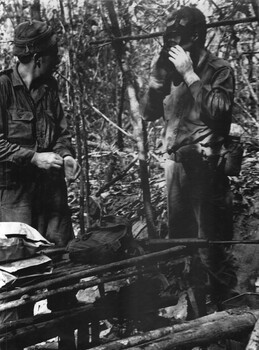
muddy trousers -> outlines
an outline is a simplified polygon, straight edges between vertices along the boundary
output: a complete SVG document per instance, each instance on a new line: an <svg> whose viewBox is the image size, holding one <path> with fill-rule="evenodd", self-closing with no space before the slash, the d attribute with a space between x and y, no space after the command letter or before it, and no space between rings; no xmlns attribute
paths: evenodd
<svg viewBox="0 0 259 350"><path fill-rule="evenodd" d="M185 164L167 159L165 170L168 201L168 225L170 238L201 238L213 240L231 240L233 236L232 211L232 198L228 178L218 169L207 162L203 161L191 162ZM212 299L226 299L228 294L228 290L233 287L236 281L233 263L229 258L228 247L220 246L212 246L207 248L203 248L196 251L202 264L207 270L205 275L200 268L199 263L195 264L193 276L194 282L198 289L206 282L204 276L210 274L211 293Z"/></svg>
<svg viewBox="0 0 259 350"><path fill-rule="evenodd" d="M33 181L27 182L25 181L21 184L11 188L0 188L0 222L23 222L35 228L48 240L58 246L62 247L67 245L68 241L74 237L72 227L71 217L67 202L67 190L64 178L58 174L48 173L43 173ZM74 293L67 293L58 298L52 297L48 299L48 306L50 310L55 311L66 309L75 305L77 301ZM69 324L61 331L59 349L62 350L75 350L74 332ZM30 306L21 307L18 315L10 315L11 319L29 317L33 316L33 304ZM9 350L21 350L20 346L14 343Z"/></svg>
<svg viewBox="0 0 259 350"><path fill-rule="evenodd" d="M65 180L61 175L54 174L45 172L41 174L33 181L27 182L25 181L19 185L9 188L0 188L0 222L9 222L13 221L26 223L36 229L48 240L58 246L66 246L69 240L73 239L73 232L70 211L67 202L67 190Z"/></svg>

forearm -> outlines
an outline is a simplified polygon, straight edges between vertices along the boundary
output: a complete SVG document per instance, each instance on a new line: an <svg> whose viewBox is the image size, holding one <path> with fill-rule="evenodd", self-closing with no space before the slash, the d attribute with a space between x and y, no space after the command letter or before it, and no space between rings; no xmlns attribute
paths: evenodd
<svg viewBox="0 0 259 350"><path fill-rule="evenodd" d="M164 114L163 103L165 96L170 93L171 86L170 73L166 70L159 66L157 62L151 74L149 81L149 85L144 97L141 102L141 106L142 114L144 119L149 121L153 121L163 116Z"/></svg>
<svg viewBox="0 0 259 350"><path fill-rule="evenodd" d="M0 134L0 162L10 162L14 163L18 165L22 165L30 162L35 152L34 150L28 149L17 144L15 144L8 142L5 138L4 140L3 134Z"/></svg>
<svg viewBox="0 0 259 350"><path fill-rule="evenodd" d="M53 147L53 152L57 153L58 154L62 157L64 158L66 156L73 156L74 158L75 153L71 143L71 137L70 133L66 130L63 130L62 132L56 141L54 146Z"/></svg>

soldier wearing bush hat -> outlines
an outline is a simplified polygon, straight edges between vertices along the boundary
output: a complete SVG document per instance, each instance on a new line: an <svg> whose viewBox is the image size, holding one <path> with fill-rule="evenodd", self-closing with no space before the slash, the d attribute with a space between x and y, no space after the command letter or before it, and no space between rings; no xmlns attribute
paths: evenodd
<svg viewBox="0 0 259 350"><path fill-rule="evenodd" d="M14 38L13 55L20 57L24 57L36 53L44 52L49 49L57 46L57 35L55 34L50 26L48 26L46 22L44 22L33 20L34 21L29 21L21 23L15 29L14 34Z"/></svg>
<svg viewBox="0 0 259 350"><path fill-rule="evenodd" d="M58 246L65 246L74 237L70 212L67 201L67 190L65 178L69 181L76 179L80 171L80 167L74 158L75 154L71 144L71 138L59 98L57 82L51 74L56 70L59 63L57 37L50 26L45 22L33 20L24 22L18 25L14 31L13 54L18 57L17 65L0 73L0 221L6 222L10 221L23 222L35 228L47 239ZM75 350L74 338L72 329L64 329L60 335L60 349ZM62 298L64 304L70 305L77 301L74 295L69 293ZM56 300L47 299L51 309L55 309Z"/></svg>
<svg viewBox="0 0 259 350"><path fill-rule="evenodd" d="M13 54L18 57L17 65L0 73L0 191L6 192L6 196L0 195L0 221L19 221L31 225L50 241L59 246L65 246L73 236L70 212L67 203L67 193L65 177L70 181L77 177L79 170L78 164L74 157L74 151L71 145L71 136L67 129L67 124L59 98L58 93L57 81L52 75L59 63L57 36L46 22L33 20L21 23L14 29ZM5 203L4 198L8 198L8 203Z"/></svg>

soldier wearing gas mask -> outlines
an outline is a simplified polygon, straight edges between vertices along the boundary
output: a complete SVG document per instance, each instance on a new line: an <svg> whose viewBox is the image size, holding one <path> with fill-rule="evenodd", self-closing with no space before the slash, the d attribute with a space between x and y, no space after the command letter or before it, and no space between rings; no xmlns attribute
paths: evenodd
<svg viewBox="0 0 259 350"><path fill-rule="evenodd" d="M234 88L234 75L229 63L224 60L213 55L205 49L206 29L206 20L202 12L193 7L183 7L168 18L164 39L164 45L151 73L148 89L143 100L143 118L148 121L153 121L163 116L165 122L164 139L164 151L167 157L165 168L166 182L168 198L168 232L170 238L187 238L191 237L226 240L232 239L232 223L231 196L228 178L224 171L224 167L221 157L221 150L229 135L233 102ZM209 251L200 250L201 259L215 276L220 266L220 261L225 259L224 249L213 248ZM221 300L226 297L226 285L217 297Z"/></svg>

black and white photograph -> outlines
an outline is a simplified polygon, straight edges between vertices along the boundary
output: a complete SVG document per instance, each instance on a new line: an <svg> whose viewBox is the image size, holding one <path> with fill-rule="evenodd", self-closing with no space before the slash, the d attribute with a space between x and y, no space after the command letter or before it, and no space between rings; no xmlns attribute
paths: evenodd
<svg viewBox="0 0 259 350"><path fill-rule="evenodd" d="M0 350L259 350L259 1L254 0L0 0Z"/></svg>

